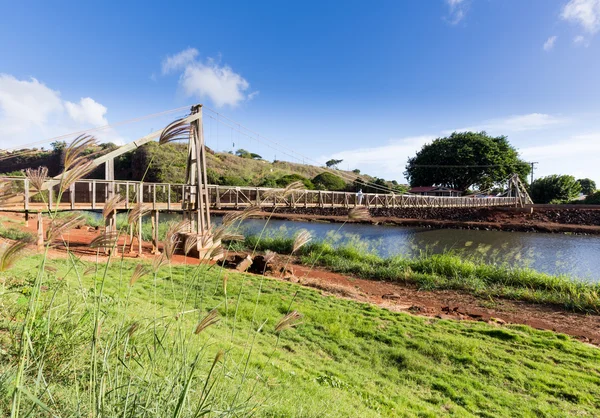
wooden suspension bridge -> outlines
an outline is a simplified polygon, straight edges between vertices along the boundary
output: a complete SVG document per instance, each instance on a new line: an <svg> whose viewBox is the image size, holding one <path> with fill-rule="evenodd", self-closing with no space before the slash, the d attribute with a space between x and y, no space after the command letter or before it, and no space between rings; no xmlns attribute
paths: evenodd
<svg viewBox="0 0 600 418"><path fill-rule="evenodd" d="M191 229L183 235L197 235L200 254L203 248L214 247L210 238L211 228L210 209L241 209L251 206L266 208L288 207L347 208L362 206L369 208L462 208L510 206L523 206L532 202L517 175L512 175L506 197L445 197L396 194L389 190L384 190L380 193L356 193L332 191L292 190L285 193L278 189L253 187L232 187L207 184L206 153L202 116L202 105L194 105L189 116L177 120L165 128L138 139L91 161L92 167L105 166L105 179L78 179L65 188L61 184L69 171L45 182L44 189L41 193L33 188L30 179L21 177L2 177L0 182L9 184L11 189L18 192L13 198L0 202L0 211L21 211L26 213L51 211L102 210L113 197L120 196L119 204L114 207L112 218L107 224L107 229L114 228L116 212L129 210L140 203L152 211L153 223L158 221L159 211L182 212ZM153 183L118 180L114 178L114 159L158 138L160 144L183 139L188 141L188 152L185 184Z"/></svg>

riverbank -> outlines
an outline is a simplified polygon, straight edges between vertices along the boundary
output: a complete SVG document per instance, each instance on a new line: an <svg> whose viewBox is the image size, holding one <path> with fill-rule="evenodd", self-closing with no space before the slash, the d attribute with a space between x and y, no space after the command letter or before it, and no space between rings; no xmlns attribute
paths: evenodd
<svg viewBox="0 0 600 418"><path fill-rule="evenodd" d="M573 234L600 235L600 210L587 208L582 209L570 207L564 209L556 208L535 208L533 212L495 208L371 208L370 212L372 216L368 219L356 220L349 220L347 216L348 210L343 208L278 208L271 212L266 208L255 216L259 217L290 220L295 221L351 223L364 223L368 224L453 229L489 230L513 232L568 233ZM222 215L232 212L229 210L212 210L215 215Z"/></svg>
<svg viewBox="0 0 600 418"><path fill-rule="evenodd" d="M320 289L329 289L343 282L345 287L339 294L419 315L449 317L456 319L490 320L495 317L507 323L526 324L538 328L562 332L600 345L600 315L582 315L581 312L599 313L600 305L598 301L599 285L591 285L528 270L491 266L450 254L432 255L414 259L397 257L386 259L349 248L334 248L321 243L313 243L289 259L285 254L290 252L293 239L266 237L256 244L256 238L250 237L246 239L246 248L256 248L260 251L274 250L284 257L293 273L290 280L303 280L306 286L313 286L316 280ZM58 242L50 251L49 257L57 259L64 258L69 251L84 261L95 261L98 252L88 246L102 231L85 227L65 232L66 245ZM118 257L151 260L153 247L149 241L142 242L143 253L131 252L122 237ZM199 264L199 260L175 253L172 264ZM364 278L365 295L372 293L373 297L365 299L357 292L352 283ZM29 226L26 230L35 231L32 221ZM243 249L238 244L234 249ZM100 260L106 259L100 254ZM15 220L10 224L17 225Z"/></svg>

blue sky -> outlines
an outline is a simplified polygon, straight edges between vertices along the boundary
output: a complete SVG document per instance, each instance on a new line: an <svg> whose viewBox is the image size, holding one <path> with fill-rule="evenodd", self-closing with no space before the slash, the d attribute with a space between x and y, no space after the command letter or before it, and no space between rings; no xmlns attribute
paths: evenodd
<svg viewBox="0 0 600 418"><path fill-rule="evenodd" d="M200 102L295 151L321 162L333 157L344 159L343 167L401 181L406 159L431 139L462 129L482 129L494 134L505 134L527 160L539 162L537 174L563 173L600 180L600 0L396 0L392 1L282 1L160 2L58 2L0 2L0 148L10 149L65 134ZM229 150L233 143L269 158L288 159L284 154L208 120L205 127L209 147ZM185 111L100 131L99 139L126 142L158 129Z"/></svg>

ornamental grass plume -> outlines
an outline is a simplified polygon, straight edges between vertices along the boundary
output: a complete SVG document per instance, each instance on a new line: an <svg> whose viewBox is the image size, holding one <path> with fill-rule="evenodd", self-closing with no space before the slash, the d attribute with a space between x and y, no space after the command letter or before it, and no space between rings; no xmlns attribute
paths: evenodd
<svg viewBox="0 0 600 418"><path fill-rule="evenodd" d="M368 209L364 207L353 207L348 213L348 219L351 220L367 220L371 218L371 217L370 213Z"/></svg>
<svg viewBox="0 0 600 418"><path fill-rule="evenodd" d="M142 277L151 273L151 269L147 265L141 264L137 264L133 272L129 282L130 286L132 286Z"/></svg>
<svg viewBox="0 0 600 418"><path fill-rule="evenodd" d="M282 199L287 197L292 194L296 191L305 190L306 188L304 184L300 181L296 181L289 184L283 189L271 189L267 191L264 195L264 199L273 198L278 198Z"/></svg>
<svg viewBox="0 0 600 418"><path fill-rule="evenodd" d="M141 218L146 215L150 212L150 208L141 203L137 203L129 212L127 216L127 220L129 225L132 225L136 223Z"/></svg>
<svg viewBox="0 0 600 418"><path fill-rule="evenodd" d="M190 251L196 247L197 247L198 239L198 235L196 234L191 234L186 237L186 239L184 245L184 254L187 256L190 252Z"/></svg>
<svg viewBox="0 0 600 418"><path fill-rule="evenodd" d="M106 231L101 234L92 240L89 246L90 248L97 249L103 248L104 249L110 249L114 247L118 241L119 235L118 231Z"/></svg>
<svg viewBox="0 0 600 418"><path fill-rule="evenodd" d="M220 320L218 311L215 309L211 310L206 317L202 319L198 325L196 327L194 334L198 334L200 333L207 328L219 322Z"/></svg>
<svg viewBox="0 0 600 418"><path fill-rule="evenodd" d="M109 218L123 202L123 198L119 195L115 195L109 199L105 202L103 210L102 215L105 220Z"/></svg>
<svg viewBox="0 0 600 418"><path fill-rule="evenodd" d="M295 310L286 315L279 321L275 327L275 333L280 333L286 329L294 327L300 324L300 322L302 315Z"/></svg>
<svg viewBox="0 0 600 418"><path fill-rule="evenodd" d="M255 215L261 212L261 207L254 205L245 208L242 212L231 212L226 214L222 219L222 225L226 227L230 225L239 221L242 221Z"/></svg>
<svg viewBox="0 0 600 418"><path fill-rule="evenodd" d="M173 141L184 140L188 140L190 136L190 124L182 119L176 120L167 126L162 132L159 138L159 145L163 145Z"/></svg>
<svg viewBox="0 0 600 418"><path fill-rule="evenodd" d="M59 218L55 217L51 222L47 231L46 236L47 241L51 242L55 239L71 229L73 229L85 225L85 220L79 215L74 213L72 214L68 214L67 216Z"/></svg>
<svg viewBox="0 0 600 418"><path fill-rule="evenodd" d="M59 188L61 193L68 189L74 183L89 174L96 166L87 157L84 153L89 147L94 145L96 140L93 136L84 134L77 137L70 145L65 148L64 171L61 176Z"/></svg>
<svg viewBox="0 0 600 418"><path fill-rule="evenodd" d="M27 244L25 241L14 241L13 243L4 247L0 253L0 271L5 272L14 265L18 260L24 256L24 250Z"/></svg>
<svg viewBox="0 0 600 418"><path fill-rule="evenodd" d="M303 246L307 244L312 238L311 234L308 230L302 229L297 234L294 240L292 248L292 253L294 253Z"/></svg>
<svg viewBox="0 0 600 418"><path fill-rule="evenodd" d="M30 183L38 194L42 191L44 183L46 182L48 175L48 167L39 167L36 169L29 168L25 170L25 174Z"/></svg>

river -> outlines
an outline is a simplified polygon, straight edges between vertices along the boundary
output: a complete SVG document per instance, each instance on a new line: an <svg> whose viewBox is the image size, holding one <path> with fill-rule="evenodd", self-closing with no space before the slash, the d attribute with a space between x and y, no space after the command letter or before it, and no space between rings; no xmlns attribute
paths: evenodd
<svg viewBox="0 0 600 418"><path fill-rule="evenodd" d="M362 224L344 224L280 220L270 219L266 234L293 236L299 229L306 229L311 232L314 240L331 240L336 245L351 243L384 257L401 254L409 256L417 256L424 253L439 253L451 251L489 263L505 264L515 267L528 267L538 271L555 275L565 275L573 278L596 282L600 281L600 236L591 236L560 234L511 232L475 230L438 229ZM250 219L243 222L242 229L244 234L258 234L263 228L265 220L259 219ZM161 214L161 222L182 218L180 214ZM214 221L219 224L220 218L215 216Z"/></svg>
<svg viewBox="0 0 600 418"><path fill-rule="evenodd" d="M441 253L447 251L454 251L467 257L472 257L490 263L504 263L516 267L528 267L541 272L558 275L560 274L588 281L600 281L600 269L598 261L600 254L600 236L589 236L557 234L510 232L477 230L436 229L362 224L347 224L340 228L341 224L291 221L271 219L266 234L281 234L292 236L300 229L308 229L316 240L330 240L337 244L351 242L384 257L400 254L414 256L424 253ZM262 230L265 220L252 219L244 221L243 228L246 233L257 234Z"/></svg>

